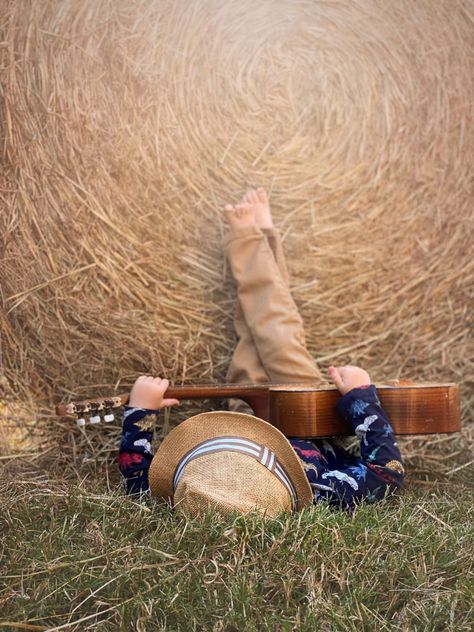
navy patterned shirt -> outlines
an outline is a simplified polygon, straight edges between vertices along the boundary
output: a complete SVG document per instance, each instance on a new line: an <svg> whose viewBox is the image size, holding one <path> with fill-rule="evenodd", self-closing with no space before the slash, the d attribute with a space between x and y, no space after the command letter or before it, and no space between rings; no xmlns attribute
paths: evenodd
<svg viewBox="0 0 474 632"><path fill-rule="evenodd" d="M323 500L340 507L352 508L362 500L375 502L403 485L404 471L401 457L392 428L386 414L381 407L375 386L352 389L339 399L337 406L340 416L350 424L360 443L360 455L354 455L329 440L321 439L310 440L290 438L290 442L301 461L312 489L315 502ZM149 491L148 471L153 455L152 446L153 432L158 411L125 407L123 429L118 458L118 464L123 477L125 489L128 493L137 494Z"/></svg>

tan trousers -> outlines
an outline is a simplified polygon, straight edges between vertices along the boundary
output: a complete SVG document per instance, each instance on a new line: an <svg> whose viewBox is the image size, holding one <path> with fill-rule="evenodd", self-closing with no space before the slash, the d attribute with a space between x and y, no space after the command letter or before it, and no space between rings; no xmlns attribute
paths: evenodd
<svg viewBox="0 0 474 632"><path fill-rule="evenodd" d="M238 340L227 374L227 381L231 383L287 383L321 381L321 373L306 348L303 323L289 290L288 276L280 237L276 229L260 229L256 227L248 227L231 233L223 243L237 287L238 300L235 319L235 328ZM238 409L236 402L231 402L231 409Z"/></svg>

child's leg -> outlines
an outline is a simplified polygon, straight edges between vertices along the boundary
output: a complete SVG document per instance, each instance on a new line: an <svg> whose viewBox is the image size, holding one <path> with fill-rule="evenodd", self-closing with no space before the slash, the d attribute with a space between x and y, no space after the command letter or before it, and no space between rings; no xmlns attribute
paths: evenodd
<svg viewBox="0 0 474 632"><path fill-rule="evenodd" d="M226 244L226 250L238 289L239 302L247 325L262 365L270 380L274 383L320 381L321 375L305 346L303 324L285 281L281 274L268 242L263 233L256 225L254 219L250 218L245 225L231 223L231 234ZM253 211L248 206L245 210L250 217Z"/></svg>
<svg viewBox="0 0 474 632"><path fill-rule="evenodd" d="M270 381L268 376L262 364L253 340L251 332L245 321L244 315L241 307L239 301L237 301L234 325L238 340L229 367L226 378L227 383L265 383ZM288 284L288 274L280 236L278 232L275 228L267 228L261 230L267 239L280 273L287 286Z"/></svg>
<svg viewBox="0 0 474 632"><path fill-rule="evenodd" d="M261 229L266 237L278 267L281 277L287 286L289 287L289 277L281 239L279 232L275 227L270 228L265 228Z"/></svg>
<svg viewBox="0 0 474 632"><path fill-rule="evenodd" d="M234 326L237 337L237 343L233 353L226 377L227 383L252 383L254 384L270 382L269 378L262 364L253 340L251 333L246 323L239 302L236 307L236 314L234 320ZM232 405L231 409L235 408Z"/></svg>
<svg viewBox="0 0 474 632"><path fill-rule="evenodd" d="M260 189L247 191L242 199L242 203L251 205L252 209L255 214L255 222L267 239L278 267L281 277L289 288L289 278L284 253L280 236L278 231L274 225L268 197L264 188L258 188Z"/></svg>

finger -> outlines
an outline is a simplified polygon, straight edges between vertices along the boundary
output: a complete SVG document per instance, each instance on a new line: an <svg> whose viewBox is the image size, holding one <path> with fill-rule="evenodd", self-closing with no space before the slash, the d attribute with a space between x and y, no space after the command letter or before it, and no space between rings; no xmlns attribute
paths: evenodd
<svg viewBox="0 0 474 632"><path fill-rule="evenodd" d="M163 378L162 380L161 378L159 385L163 392L164 392L168 389L169 385L169 380L165 378Z"/></svg>
<svg viewBox="0 0 474 632"><path fill-rule="evenodd" d="M180 404L179 400L175 399L164 399L162 403L164 407L178 406Z"/></svg>
<svg viewBox="0 0 474 632"><path fill-rule="evenodd" d="M328 368L328 373L331 379L338 389L342 387L343 385L343 380L338 368L332 366Z"/></svg>
<svg viewBox="0 0 474 632"><path fill-rule="evenodd" d="M347 375L348 365L344 365L336 367L336 370L342 382L344 382L345 379L347 379Z"/></svg>

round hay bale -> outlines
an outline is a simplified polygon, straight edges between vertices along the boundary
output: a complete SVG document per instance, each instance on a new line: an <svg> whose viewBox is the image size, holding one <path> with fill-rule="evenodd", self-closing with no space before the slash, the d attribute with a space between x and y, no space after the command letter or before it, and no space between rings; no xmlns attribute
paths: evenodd
<svg viewBox="0 0 474 632"><path fill-rule="evenodd" d="M5 375L17 393L42 398L103 393L130 383L141 371L165 375L178 382L222 380L230 357L234 293L220 246L224 228L221 206L239 199L248 186L263 185L269 190L277 223L283 232L295 299L305 320L309 347L319 364L354 362L368 368L376 379L401 377L465 383L465 401L472 404L473 348L472 338L473 110L474 3L456 0L314 2L310 0L215 1L211 0L18 1L2 1L2 133L1 295L2 359Z"/></svg>

